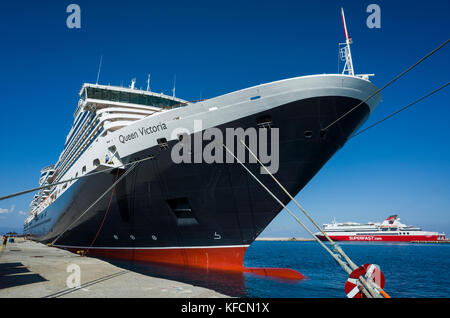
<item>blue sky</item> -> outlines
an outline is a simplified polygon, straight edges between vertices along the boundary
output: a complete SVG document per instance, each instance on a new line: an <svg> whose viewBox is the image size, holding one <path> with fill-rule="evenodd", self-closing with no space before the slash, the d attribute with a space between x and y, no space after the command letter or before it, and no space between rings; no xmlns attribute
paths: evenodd
<svg viewBox="0 0 450 318"><path fill-rule="evenodd" d="M100 56L104 55L100 84L129 85L132 77L137 77L137 87L145 87L147 74L151 73L153 91L170 93L175 73L177 80L177 96L189 100L212 97L262 83L296 76L337 72L337 43L344 41L339 7L344 6L350 35L353 39L352 52L356 73L376 73L372 80L379 87L449 38L449 21L450 3L446 1L212 1L18 1L3 0L0 12L0 70L1 74L0 159L0 195L6 194L37 186L40 168L56 162L72 122L79 89L84 82L95 82ZM390 214L397 213L405 223L450 234L450 114L448 88L379 126L349 141L325 166L296 198L320 223L329 222L334 216L339 221L380 221ZM450 46L447 46L383 92L383 100L366 125L370 124L447 82L449 76ZM0 202L0 228L22 226L32 194ZM265 236L307 236L283 211L264 232ZM71 2L81 6L81 29L68 29L66 25L66 8ZM381 29L368 29L366 8L373 2L381 7Z"/></svg>

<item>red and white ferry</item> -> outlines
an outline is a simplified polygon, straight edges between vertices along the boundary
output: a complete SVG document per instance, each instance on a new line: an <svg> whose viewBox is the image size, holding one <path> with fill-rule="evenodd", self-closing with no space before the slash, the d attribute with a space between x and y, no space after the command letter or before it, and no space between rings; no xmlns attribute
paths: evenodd
<svg viewBox="0 0 450 318"><path fill-rule="evenodd" d="M408 226L404 224L400 223L400 218L396 215L392 215L381 223L370 222L366 224L354 223L355 222L338 223L334 220L331 224L323 224L324 231L327 233L330 238L336 241L399 241L403 242L420 241L437 241L446 240L445 234L441 233L424 231L417 227ZM315 235L322 240L327 240L321 233L316 233Z"/></svg>

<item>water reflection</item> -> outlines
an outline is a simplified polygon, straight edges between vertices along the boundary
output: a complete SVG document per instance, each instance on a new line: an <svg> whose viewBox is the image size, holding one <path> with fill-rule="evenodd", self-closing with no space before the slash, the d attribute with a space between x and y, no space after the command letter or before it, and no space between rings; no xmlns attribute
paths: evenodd
<svg viewBox="0 0 450 318"><path fill-rule="evenodd" d="M103 259L116 266L145 275L158 278L173 280L213 290L222 294L233 297L246 297L245 274L242 272L234 272L200 269L174 265L143 262L138 261L130 262L112 259Z"/></svg>

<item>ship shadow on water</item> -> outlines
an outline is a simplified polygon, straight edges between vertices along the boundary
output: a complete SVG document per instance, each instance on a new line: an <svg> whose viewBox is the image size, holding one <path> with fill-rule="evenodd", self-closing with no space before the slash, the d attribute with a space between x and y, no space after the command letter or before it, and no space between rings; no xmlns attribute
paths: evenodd
<svg viewBox="0 0 450 318"><path fill-rule="evenodd" d="M115 266L134 272L148 276L158 278L171 280L206 288L231 297L246 297L245 274L242 272L209 270L205 269L187 267L167 264L152 263L137 261L129 262L113 259L101 258Z"/></svg>
<svg viewBox="0 0 450 318"><path fill-rule="evenodd" d="M300 281L276 277L266 276L256 273L241 271L229 271L211 270L200 268L194 268L185 266L166 264L153 263L137 261L130 262L114 259L101 258L105 261L120 268L148 276L158 278L172 280L212 290L227 296L236 297L251 297L248 292L252 287L247 284L254 285L255 281L261 283L266 280L289 285L296 284Z"/></svg>

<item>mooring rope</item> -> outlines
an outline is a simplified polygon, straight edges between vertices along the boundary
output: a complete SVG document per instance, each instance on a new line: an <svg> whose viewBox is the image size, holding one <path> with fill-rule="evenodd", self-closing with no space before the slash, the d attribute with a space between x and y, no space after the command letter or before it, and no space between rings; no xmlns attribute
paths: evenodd
<svg viewBox="0 0 450 318"><path fill-rule="evenodd" d="M342 249L339 245L335 243L310 215L295 199L286 189L273 175L262 163L246 144L241 140L239 141L248 149L251 154L265 170L274 180L280 187L289 197L305 215L333 246L333 250L343 257L352 270L356 270L358 267ZM383 291L380 287L375 284L371 284L372 288L373 286L379 292L386 298L390 298L388 294ZM364 286L369 290L369 292L373 294L372 289L368 287L368 282L360 276L359 279ZM378 295L375 295L376 298ZM312 236L316 237L315 235Z"/></svg>
<svg viewBox="0 0 450 318"><path fill-rule="evenodd" d="M273 175L261 162L259 159L245 143L241 139L240 141L245 147L249 152L272 178L279 186L297 206L303 213L313 224L322 234L332 245L337 252L342 255L349 265L354 270L358 267L337 245L319 225L301 205L295 199L287 190Z"/></svg>
<svg viewBox="0 0 450 318"><path fill-rule="evenodd" d="M100 233L107 216L109 212L110 207L115 191L115 187L114 187L111 192L110 198L104 216L96 233L91 243L88 248L84 251L83 255L86 255L95 242L97 238ZM119 175L119 169L117 169L117 170L114 182L115 181L116 182Z"/></svg>
<svg viewBox="0 0 450 318"><path fill-rule="evenodd" d="M139 163L143 162L147 160L154 159L154 155L148 156L150 157L129 162L129 163L119 165L109 168L108 168L98 171L91 172L87 174L77 177L72 178L57 182L47 185L38 187L23 191L15 193L0 197L0 201L3 200L17 196L18 196L43 189L49 188L53 187L57 185L67 183L76 180L94 175L101 173L105 173L114 169L119 168L126 167L135 163Z"/></svg>
<svg viewBox="0 0 450 318"><path fill-rule="evenodd" d="M79 220L94 206L110 191L114 188L116 184L120 182L123 178L135 168L138 163L136 162L123 174L100 196L73 222L63 231L50 243L50 245L54 245L54 244L69 228Z"/></svg>
<svg viewBox="0 0 450 318"><path fill-rule="evenodd" d="M380 120L369 126L361 130L349 138L349 139L353 138L374 127L386 120L396 115L402 111L414 105L432 95L446 87L450 84L448 81L447 83L429 93L414 101L396 111Z"/></svg>
<svg viewBox="0 0 450 318"><path fill-rule="evenodd" d="M243 141L244 140L239 140L246 148L250 153L272 178L289 197L305 215L333 246L333 250L343 257L352 270L356 270L358 267L348 256L342 249L340 246L335 243L310 215L295 199L286 189L273 175L262 163L259 159ZM363 285L367 288L371 294L373 294L372 289L368 287L368 283L360 276L359 279ZM311 234L321 242L311 231L307 231ZM390 297L383 291L384 292L383 297ZM350 274L349 270L343 267L346 272ZM382 288L376 288L380 290Z"/></svg>
<svg viewBox="0 0 450 318"><path fill-rule="evenodd" d="M446 40L445 42L422 58L414 64L404 71L398 75L386 84L381 88L376 91L364 100L351 109L345 113L340 117L324 128L321 130L324 131L326 130L341 120L356 109L357 108L378 94L387 87L403 76L418 65L447 44L450 40Z"/></svg>
<svg viewBox="0 0 450 318"><path fill-rule="evenodd" d="M308 233L328 252L343 270L349 274L353 271L346 263L341 260L339 256L331 251L306 225L280 200L250 171L226 146L223 143L222 145L226 150L226 151L232 155L237 161L257 182L288 212ZM378 293L370 287L363 277L359 277L359 279L365 288L361 291L369 298L378 298L380 297Z"/></svg>

